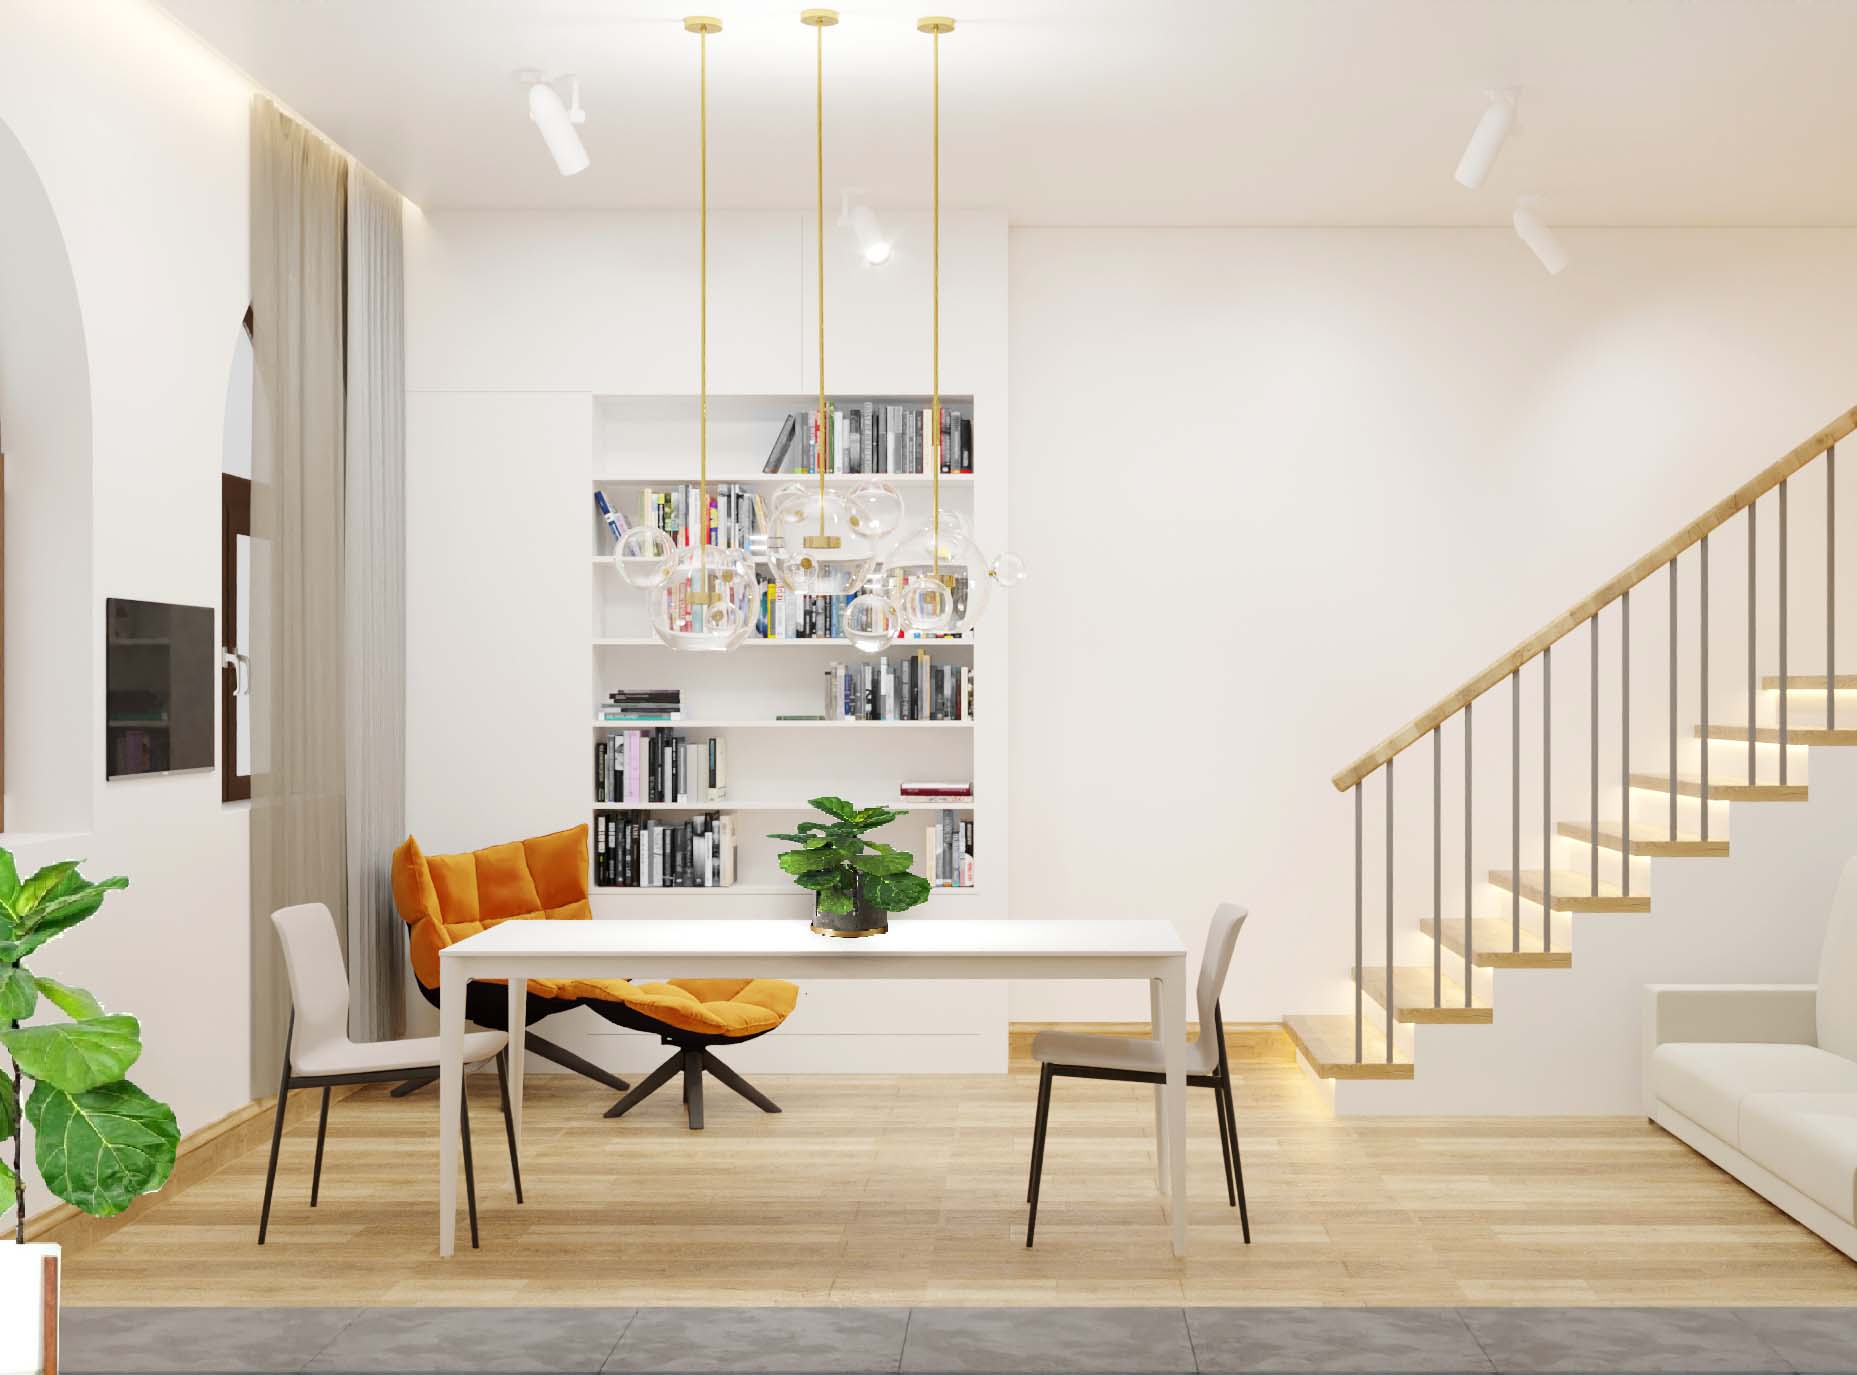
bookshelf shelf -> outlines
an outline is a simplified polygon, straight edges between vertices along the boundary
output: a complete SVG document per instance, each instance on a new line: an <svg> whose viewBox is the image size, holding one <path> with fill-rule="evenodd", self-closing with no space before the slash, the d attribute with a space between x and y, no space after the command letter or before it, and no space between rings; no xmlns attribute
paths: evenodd
<svg viewBox="0 0 1857 1375"><path fill-rule="evenodd" d="M644 897L673 896L720 896L735 895L809 898L811 893L790 882L783 883L740 883L724 886L692 887L648 887L593 885L593 892L618 896L634 895ZM977 886L962 887L940 887L932 890L931 901L943 896L970 896L980 891Z"/></svg>
<svg viewBox="0 0 1857 1375"><path fill-rule="evenodd" d="M784 637L775 639L753 638L745 640L740 648L764 649L769 648L848 648L851 642L841 637ZM971 639L899 639L893 642L894 649L969 649L976 643ZM592 639L595 648L671 648L654 636L603 637ZM598 562L608 562L603 557Z"/></svg>
<svg viewBox="0 0 1857 1375"><path fill-rule="evenodd" d="M592 723L595 729L664 728L676 730L837 729L869 730L876 729L917 729L972 730L975 723L971 720L787 720L753 719L721 720L715 719L639 720L612 721L595 718Z"/></svg>
<svg viewBox="0 0 1857 1375"><path fill-rule="evenodd" d="M643 473L610 474L593 478L593 484L620 487L653 487L697 483L700 475L692 469L666 470ZM712 485L728 484L761 487L776 487L796 482L817 485L819 474L798 472L737 474L711 472L710 479ZM853 486L869 481L881 481L899 488L926 488L934 486L933 474L865 474L827 473L826 480L828 487ZM943 487L973 487L975 474L942 474L940 481Z"/></svg>
<svg viewBox="0 0 1857 1375"><path fill-rule="evenodd" d="M698 813L721 812L782 812L809 813L813 811L809 801L797 799L740 800L725 799L717 802L697 803L591 803L592 811ZM900 812L953 810L967 813L975 810L974 799L884 799L869 801L859 797L860 805L885 807Z"/></svg>

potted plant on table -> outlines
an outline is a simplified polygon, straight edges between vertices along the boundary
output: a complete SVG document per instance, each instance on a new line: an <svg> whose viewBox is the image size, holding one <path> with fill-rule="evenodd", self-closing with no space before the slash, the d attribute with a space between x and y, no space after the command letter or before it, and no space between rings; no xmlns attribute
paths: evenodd
<svg viewBox="0 0 1857 1375"><path fill-rule="evenodd" d="M858 808L842 798L828 796L811 799L810 805L832 819L800 822L795 833L770 833L770 838L790 842L800 847L778 855L779 866L803 888L814 892L815 910L811 929L818 934L837 937L861 937L888 932L888 915L926 902L932 889L927 879L910 872L914 856L884 843L866 839L864 834L898 820L904 813L883 806Z"/></svg>
<svg viewBox="0 0 1857 1375"><path fill-rule="evenodd" d="M141 1053L138 1021L130 1015L109 1015L91 993L30 972L22 962L46 943L98 911L108 891L128 886L122 876L91 883L78 872L77 860L51 864L21 881L12 854L0 847L0 1043L12 1063L0 1077L0 1144L12 1139L11 1164L0 1159L0 1212L16 1207L16 1240L24 1242L24 1205L20 1150L23 1116L35 1129L35 1164L49 1191L89 1215L113 1216L166 1181L176 1160L179 1136L174 1112L123 1077ZM49 1009L63 1016L23 1026L23 1022Z"/></svg>

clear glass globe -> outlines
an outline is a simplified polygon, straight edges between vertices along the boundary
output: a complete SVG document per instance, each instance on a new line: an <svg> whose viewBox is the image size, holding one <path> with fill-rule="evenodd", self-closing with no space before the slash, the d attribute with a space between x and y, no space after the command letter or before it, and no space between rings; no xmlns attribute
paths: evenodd
<svg viewBox="0 0 1857 1375"><path fill-rule="evenodd" d="M861 485L852 491L848 499L852 508L854 521L862 533L872 539L884 539L901 529L905 514L904 500L894 487L887 483L870 482Z"/></svg>
<svg viewBox="0 0 1857 1375"><path fill-rule="evenodd" d="M894 643L901 628L902 620L897 606L885 594L865 592L853 599L847 606L842 619L845 637L855 649L868 654L877 654Z"/></svg>
<svg viewBox="0 0 1857 1375"><path fill-rule="evenodd" d="M1002 587L1010 589L1023 583L1029 574L1024 559L1012 551L1003 551L993 562L989 569L990 578Z"/></svg>
<svg viewBox="0 0 1857 1375"><path fill-rule="evenodd" d="M803 499L782 506L769 542L769 558L776 580L792 594L841 597L857 594L870 573L876 558L876 546L853 519L855 513L849 502L839 494L811 489Z"/></svg>
<svg viewBox="0 0 1857 1375"><path fill-rule="evenodd" d="M956 523L944 511L939 536L932 525L924 525L902 539L886 560L886 585L907 629L922 634L965 633L985 611L990 587L989 559L965 533L964 523Z"/></svg>
<svg viewBox="0 0 1857 1375"><path fill-rule="evenodd" d="M798 483L788 483L776 489L769 502L770 524L776 531L787 525L798 523L804 516L798 505L817 496L817 489Z"/></svg>
<svg viewBox="0 0 1857 1375"><path fill-rule="evenodd" d="M698 651L728 651L743 641L754 627L758 589L753 565L741 549L731 546L704 545L680 549L670 578L651 596L652 627L660 640L676 649Z"/></svg>
<svg viewBox="0 0 1857 1375"><path fill-rule="evenodd" d="M617 543L612 558L613 566L630 586L649 589L662 586L671 576L677 561L678 548L669 534L655 526L640 524L628 529Z"/></svg>

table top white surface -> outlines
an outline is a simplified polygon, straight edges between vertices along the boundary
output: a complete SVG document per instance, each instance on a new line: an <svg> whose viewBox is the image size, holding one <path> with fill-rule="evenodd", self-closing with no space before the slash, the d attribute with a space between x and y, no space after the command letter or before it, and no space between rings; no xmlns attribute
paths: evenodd
<svg viewBox="0 0 1857 1375"><path fill-rule="evenodd" d="M1008 960L1047 957L1161 958L1185 956L1186 950L1173 926L1162 920L1120 920L910 919L903 915L882 935L851 939L819 936L802 919L682 919L509 920L442 949L440 960L505 957L640 956L654 958L730 956L808 956L851 961L876 957L971 958Z"/></svg>

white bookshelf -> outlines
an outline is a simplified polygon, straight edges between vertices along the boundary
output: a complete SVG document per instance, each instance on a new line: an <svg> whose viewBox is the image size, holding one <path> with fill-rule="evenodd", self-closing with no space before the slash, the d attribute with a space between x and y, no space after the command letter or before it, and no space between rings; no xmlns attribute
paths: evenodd
<svg viewBox="0 0 1857 1375"><path fill-rule="evenodd" d="M643 889L594 886L596 913L605 916L643 915L661 899L674 899L678 915L699 915L711 905L740 914L739 898L754 898L772 915L795 917L809 910L812 898L779 870L774 857L788 845L764 837L812 814L806 798L835 793L861 806L884 805L906 814L872 836L911 852L924 873L924 831L934 813L947 810L976 822L977 883L971 888L937 888L922 914L958 898L963 912L996 903L1003 888L1004 852L990 854L986 820L1003 816L1005 701L989 682L989 665L1004 649L1004 596L996 589L980 635L898 640L885 656L927 654L931 663L970 667L976 683L974 720L883 722L775 719L778 715L822 712L827 665L866 659L843 638L750 639L729 655L691 655L669 649L650 632L647 596L625 584L611 565L612 537L591 500L595 489L635 522L642 493L698 481L696 396L594 396L591 477L583 493L591 584L592 706L613 690L674 687L682 690L684 715L675 721L611 721L591 712L584 812L641 812L676 819L706 812L736 814L736 884L726 888ZM727 739L729 798L712 802L607 805L592 800L592 748L607 734L632 729L670 729L694 739ZM710 398L709 482L748 485L763 496L788 483L816 484L818 474L764 474L761 468L787 414L816 407L817 398L800 395L723 395ZM1004 425L989 423L983 396L944 395L944 405L974 417L976 473L941 476L942 506L963 516L995 553L1005 532L987 528L1004 501ZM904 498L906 529L928 517L935 483L929 474L881 475ZM896 786L911 778L973 780L984 810L973 799L901 799ZM927 406L927 396L848 392L830 399L845 407L865 401ZM826 485L839 491L869 479L863 475L827 474Z"/></svg>

